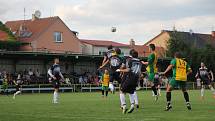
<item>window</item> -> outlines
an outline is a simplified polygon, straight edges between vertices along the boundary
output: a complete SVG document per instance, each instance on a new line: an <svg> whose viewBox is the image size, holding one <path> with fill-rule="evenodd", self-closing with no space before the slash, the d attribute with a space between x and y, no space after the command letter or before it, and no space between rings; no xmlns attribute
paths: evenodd
<svg viewBox="0 0 215 121"><path fill-rule="evenodd" d="M62 37L62 32L54 32L54 38L55 42L63 42Z"/></svg>

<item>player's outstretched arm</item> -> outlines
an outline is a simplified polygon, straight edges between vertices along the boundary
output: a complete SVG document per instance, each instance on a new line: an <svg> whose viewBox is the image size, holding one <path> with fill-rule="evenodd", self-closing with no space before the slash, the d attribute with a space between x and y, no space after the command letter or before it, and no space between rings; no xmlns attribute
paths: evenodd
<svg viewBox="0 0 215 121"><path fill-rule="evenodd" d="M116 72L129 72L131 70L128 68L124 69L117 69Z"/></svg>
<svg viewBox="0 0 215 121"><path fill-rule="evenodd" d="M108 60L103 64L101 64L103 65L98 68L100 69L102 68L109 63L109 60Z"/></svg>
<svg viewBox="0 0 215 121"><path fill-rule="evenodd" d="M165 71L160 74L163 74L164 75L168 72L173 68L173 65L170 64Z"/></svg>
<svg viewBox="0 0 215 121"><path fill-rule="evenodd" d="M141 62L142 64L147 65L150 63L142 61Z"/></svg>

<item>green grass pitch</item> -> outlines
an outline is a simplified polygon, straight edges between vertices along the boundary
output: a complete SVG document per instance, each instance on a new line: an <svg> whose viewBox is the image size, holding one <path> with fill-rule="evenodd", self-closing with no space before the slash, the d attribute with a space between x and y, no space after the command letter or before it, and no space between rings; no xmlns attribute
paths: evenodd
<svg viewBox="0 0 215 121"><path fill-rule="evenodd" d="M215 99L213 99L210 91L206 91L205 100L201 101L199 97L199 91L189 91L192 107L192 111L188 111L185 104L181 91L174 91L172 94L172 102L173 108L170 112L165 112L164 110L166 102L165 101L165 92L163 91L159 101L155 103L154 99L151 95L151 91L139 91L138 93L140 105L140 109L136 110L131 114L122 114L119 104L119 96L118 92L115 94L110 94L107 99L103 99L100 93L96 92L92 93L60 93L60 104L51 104L52 97L52 93L44 94L26 94L18 95L14 101L11 96L0 95L0 121L215 121ZM128 94L126 100L129 101ZM144 108L141 106L144 105Z"/></svg>

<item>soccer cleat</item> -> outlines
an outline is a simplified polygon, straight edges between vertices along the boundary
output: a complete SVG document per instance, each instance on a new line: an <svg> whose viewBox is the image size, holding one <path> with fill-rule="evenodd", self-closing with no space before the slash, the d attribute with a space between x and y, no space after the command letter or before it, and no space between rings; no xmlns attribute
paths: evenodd
<svg viewBox="0 0 215 121"><path fill-rule="evenodd" d="M137 110L139 107L138 103L136 106Z"/></svg>
<svg viewBox="0 0 215 121"><path fill-rule="evenodd" d="M188 110L191 110L191 104L188 102L186 105Z"/></svg>
<svg viewBox="0 0 215 121"><path fill-rule="evenodd" d="M165 111L169 111L169 110L173 108L171 107L173 106L170 105L166 106L166 107Z"/></svg>
<svg viewBox="0 0 215 121"><path fill-rule="evenodd" d="M128 113L132 113L134 111L134 107L131 107L128 112Z"/></svg>

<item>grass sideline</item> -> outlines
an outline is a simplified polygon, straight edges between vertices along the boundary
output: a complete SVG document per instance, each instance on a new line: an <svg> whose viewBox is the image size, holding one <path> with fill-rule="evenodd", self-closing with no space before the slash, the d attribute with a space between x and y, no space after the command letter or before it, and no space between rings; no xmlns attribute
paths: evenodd
<svg viewBox="0 0 215 121"><path fill-rule="evenodd" d="M181 91L173 91L172 96L172 101L173 109L169 112L165 112L164 109L166 104L165 99L165 92L163 91L159 101L155 103L151 93L151 91L139 91L138 93L140 104L140 109L136 110L131 114L122 114L119 104L119 97L118 92L115 94L110 94L107 99L102 98L100 93L96 92L92 93L60 93L60 103L56 105L51 103L52 99L52 93L36 94L26 94L18 95L15 100L12 99L12 95L7 96L3 95L0 95L0 121L186 121L215 121L215 99L212 98L211 92L207 89L205 96L205 100L201 101L199 97L199 90L195 90L190 92L189 90L192 107L192 111L188 111L185 104ZM128 94L126 100L129 101Z"/></svg>

